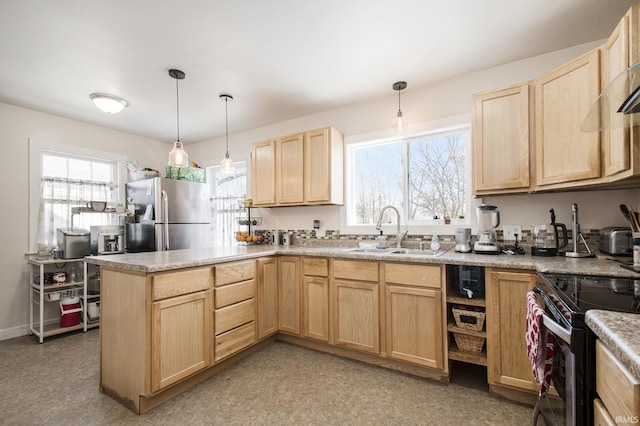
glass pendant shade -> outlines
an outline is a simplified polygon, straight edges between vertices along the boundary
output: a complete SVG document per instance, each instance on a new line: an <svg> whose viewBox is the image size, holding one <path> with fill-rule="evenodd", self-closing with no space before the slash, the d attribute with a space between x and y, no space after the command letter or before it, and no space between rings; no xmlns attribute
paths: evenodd
<svg viewBox="0 0 640 426"><path fill-rule="evenodd" d="M235 171L235 165L234 161L230 158L228 151L225 155L225 157L221 160L220 165L221 171L228 174L233 174Z"/></svg>
<svg viewBox="0 0 640 426"><path fill-rule="evenodd" d="M168 165L175 167L187 167L189 164L188 155L186 151L184 150L183 145L180 141L176 141L172 150L170 151Z"/></svg>

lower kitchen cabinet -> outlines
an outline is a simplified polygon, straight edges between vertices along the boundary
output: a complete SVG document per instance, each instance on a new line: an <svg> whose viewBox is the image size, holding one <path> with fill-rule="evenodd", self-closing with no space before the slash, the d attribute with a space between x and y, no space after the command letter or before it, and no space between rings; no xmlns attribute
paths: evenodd
<svg viewBox="0 0 640 426"><path fill-rule="evenodd" d="M207 367L210 363L210 309L211 290L208 290L153 302L151 308L152 312L151 349L152 358L151 367L151 391L156 392L186 377Z"/></svg>
<svg viewBox="0 0 640 426"><path fill-rule="evenodd" d="M297 335L301 334L300 317L300 258L292 256L279 256L278 262L278 330Z"/></svg>
<svg viewBox="0 0 640 426"><path fill-rule="evenodd" d="M378 281L379 274L377 262L366 262L342 260L335 259L333 263L333 273L334 279L331 283L333 310L333 344L376 354L380 354L380 285Z"/></svg>
<svg viewBox="0 0 640 426"><path fill-rule="evenodd" d="M532 376L531 367L526 348L525 336L527 307L526 300L526 294L535 286L535 273L530 271L500 270L486 268L487 339L488 379L490 385L502 385L522 390L538 391L539 387Z"/></svg>
<svg viewBox="0 0 640 426"><path fill-rule="evenodd" d="M319 258L303 257L302 304L302 336L326 342L330 342L329 325L329 290L328 267L328 259L324 258Z"/></svg>
<svg viewBox="0 0 640 426"><path fill-rule="evenodd" d="M278 330L278 317L277 313L278 293L278 265L276 256L267 258L260 258L257 262L257 317L258 339L262 339L268 336L275 334Z"/></svg>

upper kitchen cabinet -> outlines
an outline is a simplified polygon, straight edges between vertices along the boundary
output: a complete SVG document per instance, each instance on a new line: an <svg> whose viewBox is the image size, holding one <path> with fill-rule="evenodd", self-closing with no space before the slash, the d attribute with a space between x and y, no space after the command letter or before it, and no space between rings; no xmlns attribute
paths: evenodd
<svg viewBox="0 0 640 426"><path fill-rule="evenodd" d="M601 178L600 143L600 132L582 132L580 127L588 111L600 93L600 53L598 49L594 49L566 64L534 80L535 106L534 116L535 128L535 143L536 189L543 190L598 184Z"/></svg>
<svg viewBox="0 0 640 426"><path fill-rule="evenodd" d="M472 122L473 128L472 136L473 162L473 195L527 192L530 186L530 83L525 83L501 89L478 93L473 96Z"/></svg>
<svg viewBox="0 0 640 426"><path fill-rule="evenodd" d="M252 163L252 172L253 180L252 191L253 205L262 207L331 204L343 204L343 199L344 137L340 132L331 127L320 129L277 138L269 141L253 144Z"/></svg>

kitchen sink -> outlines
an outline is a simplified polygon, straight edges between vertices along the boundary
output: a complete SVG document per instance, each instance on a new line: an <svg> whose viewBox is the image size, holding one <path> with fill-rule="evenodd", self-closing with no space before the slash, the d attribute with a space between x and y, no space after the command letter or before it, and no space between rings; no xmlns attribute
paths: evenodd
<svg viewBox="0 0 640 426"><path fill-rule="evenodd" d="M447 252L445 251L435 251L427 249L426 250L414 249L393 249L386 254L393 255L412 255L432 257L437 257L441 256Z"/></svg>

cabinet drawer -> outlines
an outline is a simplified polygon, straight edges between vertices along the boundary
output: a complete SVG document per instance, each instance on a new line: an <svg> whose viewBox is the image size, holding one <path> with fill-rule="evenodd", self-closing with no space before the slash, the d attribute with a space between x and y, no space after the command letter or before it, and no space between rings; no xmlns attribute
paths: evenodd
<svg viewBox="0 0 640 426"><path fill-rule="evenodd" d="M251 322L242 326L215 337L214 360L216 362L233 354L249 346L255 342L255 322Z"/></svg>
<svg viewBox="0 0 640 426"><path fill-rule="evenodd" d="M607 410L600 399L596 398L594 401L594 426L615 426L616 424Z"/></svg>
<svg viewBox="0 0 640 426"><path fill-rule="evenodd" d="M613 419L619 417L628 418L636 416L640 416L640 380L636 379L615 357L607 347L600 340L596 340L596 390L600 398Z"/></svg>
<svg viewBox="0 0 640 426"><path fill-rule="evenodd" d="M354 280L373 281L377 282L379 280L378 263L376 262L357 261L339 260L334 260L333 265L333 274L335 278L338 278Z"/></svg>
<svg viewBox="0 0 640 426"><path fill-rule="evenodd" d="M304 275L328 276L328 259L316 258L308 258L304 257L303 260L303 271Z"/></svg>
<svg viewBox="0 0 640 426"><path fill-rule="evenodd" d="M441 288L442 284L441 275L441 266L425 265L387 263L385 266L385 283L403 284L415 286L435 288Z"/></svg>
<svg viewBox="0 0 640 426"><path fill-rule="evenodd" d="M249 280L255 278L256 270L256 260L248 260L246 261L233 262L214 266L215 280L215 285L216 287L236 282Z"/></svg>
<svg viewBox="0 0 640 426"><path fill-rule="evenodd" d="M215 320L214 324L216 336L239 326L255 320L255 299L251 299L216 310L214 316Z"/></svg>
<svg viewBox="0 0 640 426"><path fill-rule="evenodd" d="M196 269L189 269L157 274L152 276L152 300L158 300L206 290L210 288L211 280L211 268L200 268Z"/></svg>
<svg viewBox="0 0 640 426"><path fill-rule="evenodd" d="M255 297L255 280L249 280L220 287L216 287L214 290L215 295L214 308L217 309Z"/></svg>

